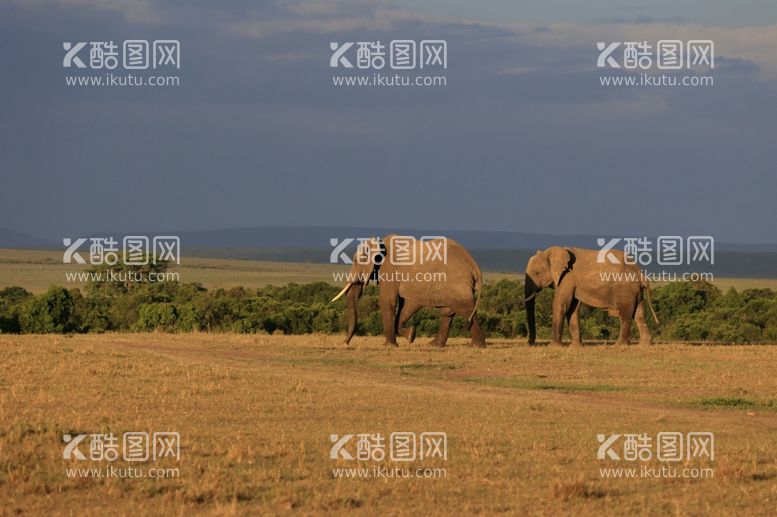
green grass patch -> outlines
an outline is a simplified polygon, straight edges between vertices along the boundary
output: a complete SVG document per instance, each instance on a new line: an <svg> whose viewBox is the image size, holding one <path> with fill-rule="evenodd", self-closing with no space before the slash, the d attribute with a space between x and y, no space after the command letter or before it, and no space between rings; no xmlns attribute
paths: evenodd
<svg viewBox="0 0 777 517"><path fill-rule="evenodd" d="M696 401L694 405L705 407L722 407L743 408L747 409L751 408L768 409L777 409L777 401L773 400L757 401L736 397L714 397L712 398L703 398Z"/></svg>
<svg viewBox="0 0 777 517"><path fill-rule="evenodd" d="M416 375L432 374L432 376L439 377L439 375L446 371L454 370L460 368L461 366L449 363L439 363L427 362L425 363L407 363L396 365L399 369L399 374L405 376L411 375L418 376Z"/></svg>
<svg viewBox="0 0 777 517"><path fill-rule="evenodd" d="M398 365L400 369L411 370L451 370L456 369L461 367L455 364L447 363L406 363Z"/></svg>
<svg viewBox="0 0 777 517"><path fill-rule="evenodd" d="M305 357L276 357L271 360L275 363L297 365L331 366L371 366L369 363L353 358L335 358L323 357L319 358Z"/></svg>
<svg viewBox="0 0 777 517"><path fill-rule="evenodd" d="M628 388L606 384L590 384L562 381L551 381L540 379L524 377L474 377L466 379L467 382L472 382L487 386L504 388L546 391L575 392L611 392L624 391Z"/></svg>

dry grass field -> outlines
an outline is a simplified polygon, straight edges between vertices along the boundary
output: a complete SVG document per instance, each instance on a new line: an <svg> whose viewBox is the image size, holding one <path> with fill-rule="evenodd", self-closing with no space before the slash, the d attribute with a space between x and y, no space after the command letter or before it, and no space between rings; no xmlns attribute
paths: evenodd
<svg viewBox="0 0 777 517"><path fill-rule="evenodd" d="M47 335L0 336L0 513L12 515L88 514L141 515L178 514L252 515L297 512L304 514L469 514L473 513L619 515L773 515L777 504L777 347L662 345L651 347L588 346L581 349L528 347L523 342L493 341L487 350L473 350L454 338L445 350L402 342L398 350L381 347L382 338L359 337L347 348L338 336L280 336L212 334L108 334L67 336ZM123 433L127 431L176 431L181 437L180 461L167 459L144 465L178 469L178 478L68 478L66 467L108 467L108 462L63 460L63 433ZM604 479L601 467L662 466L658 461L597 460L597 434L662 432L714 432L715 460L693 459L671 467L713 470L707 478ZM395 431L448 433L448 459L424 459L400 467L438 469L435 477L335 479L333 469L361 466L398 466L389 460L360 462L330 459L330 434L380 433L386 436Z"/></svg>
<svg viewBox="0 0 777 517"><path fill-rule="evenodd" d="M238 287L257 288L269 285L284 285L291 282L302 283L331 279L334 271L347 271L346 267L333 265L209 258L189 258L183 256L181 266L173 266L169 269L178 273L181 282L191 282L200 283L209 289ZM89 265L62 264L62 252L34 250L16 250L0 249L0 288L11 286L21 286L34 293L44 292L52 285L72 287L84 287L86 281L68 281L66 274L87 270Z"/></svg>
<svg viewBox="0 0 777 517"><path fill-rule="evenodd" d="M346 272L349 267L340 265L229 259L184 257L180 266L171 267L171 271L177 272L181 282L197 282L209 289L222 288L228 289L233 287L258 288L270 285L285 285L292 282L303 283L318 281L333 282L333 272ZM36 294L46 291L52 285L71 287L84 287L86 281L69 281L65 275L88 270L88 265L62 264L62 251L0 249L0 289L10 286L20 286ZM777 279L723 278L716 278L714 284L723 291L732 286L739 290L750 288L770 288L777 291ZM486 282L502 279L523 280L523 274L518 272L519 264L514 272L483 272Z"/></svg>
<svg viewBox="0 0 777 517"><path fill-rule="evenodd" d="M171 266L170 270L178 273L181 282L193 282L200 283L208 289L237 287L258 288L270 285L285 285L292 282L303 283L318 281L333 282L333 272L347 272L349 266L322 264L230 259L182 257L180 266ZM86 281L69 281L65 275L87 270L89 265L62 264L62 252L39 250L18 250L0 249L0 289L10 286L21 286L34 293L45 292L52 284L70 287L84 287ZM485 274L486 280L496 280L501 278L522 279L522 275L505 273L489 273Z"/></svg>

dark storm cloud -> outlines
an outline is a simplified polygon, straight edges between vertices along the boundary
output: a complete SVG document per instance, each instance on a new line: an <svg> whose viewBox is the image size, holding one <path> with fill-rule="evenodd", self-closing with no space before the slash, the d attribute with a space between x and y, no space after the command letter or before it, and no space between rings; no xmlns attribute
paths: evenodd
<svg viewBox="0 0 777 517"><path fill-rule="evenodd" d="M311 224L523 230L555 233L710 233L726 240L774 242L775 135L776 86L752 60L718 58L714 88L602 88L591 65L596 56L592 41L548 45L530 35L548 36L558 30L510 29L392 12L389 4L259 3L246 10L237 3L180 2L152 9L146 21L128 21L126 13L103 9L0 7L0 29L6 48L11 48L13 73L0 83L4 114L0 128L4 144L0 227L54 237L100 231L190 230L234 226ZM181 88L65 88L61 41L174 38L182 40ZM450 50L447 88L333 88L331 80L329 41L446 38Z"/></svg>

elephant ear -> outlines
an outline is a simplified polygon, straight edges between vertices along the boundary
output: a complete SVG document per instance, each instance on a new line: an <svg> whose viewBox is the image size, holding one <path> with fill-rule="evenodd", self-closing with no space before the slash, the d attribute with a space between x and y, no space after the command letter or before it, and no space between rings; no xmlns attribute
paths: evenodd
<svg viewBox="0 0 777 517"><path fill-rule="evenodd" d="M573 256L571 252L568 248L557 247L549 248L548 258L551 275L556 288L558 288L563 276L571 267L573 260Z"/></svg>

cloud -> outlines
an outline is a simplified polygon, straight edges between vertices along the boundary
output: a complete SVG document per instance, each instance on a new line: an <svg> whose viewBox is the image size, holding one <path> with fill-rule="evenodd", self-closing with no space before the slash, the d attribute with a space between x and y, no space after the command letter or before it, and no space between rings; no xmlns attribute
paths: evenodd
<svg viewBox="0 0 777 517"><path fill-rule="evenodd" d="M537 231L655 234L657 228L741 236L756 241L773 234L776 134L770 108L777 102L775 85L760 80L774 28L723 29L667 23L588 25L578 23L492 24L401 11L390 3L265 1L246 6L236 0L175 0L145 3L154 15L143 21L125 2L50 0L44 4L73 7L29 10L0 4L0 27L10 46L24 50L10 55L15 73L0 83L0 93L11 102L0 135L8 144L0 163L9 173L0 195L0 218L14 228L35 233L92 230L97 212L100 225L138 230L160 224L182 229L259 224L350 224L520 229L534 224ZM62 86L61 43L74 33L112 37L180 36L185 54L181 89L67 89ZM449 41L448 87L435 89L333 88L329 40L423 38L431 36ZM595 67L596 41L651 40L673 37L716 40L716 86L708 88L601 88ZM369 195L385 191L386 177L403 194L401 211L394 196ZM429 191L446 201L429 210ZM37 197L52 200L46 207L28 203ZM161 25L148 30L140 24L156 18ZM137 211L138 199L155 210ZM43 0L24 2L27 7L44 5ZM72 204L75 197L91 203Z"/></svg>
<svg viewBox="0 0 777 517"><path fill-rule="evenodd" d="M640 92L635 94L634 98L626 99L617 98L599 101L592 101L580 104L574 108L574 115L593 122L616 118L621 118L634 120L664 112L669 108L670 104L667 98L655 92Z"/></svg>
<svg viewBox="0 0 777 517"><path fill-rule="evenodd" d="M159 6L155 6L148 0L11 0L14 4L26 7L35 8L54 5L60 7L93 9L99 11L110 12L118 14L127 22L132 23L153 24L160 23L162 19Z"/></svg>
<svg viewBox="0 0 777 517"><path fill-rule="evenodd" d="M255 38L267 38L278 33L301 32L333 33L360 30L370 30L383 31L391 29L395 18L387 14L376 13L370 17L348 17L332 19L298 19L276 20L260 20L236 22L230 25L230 31L239 35Z"/></svg>
<svg viewBox="0 0 777 517"><path fill-rule="evenodd" d="M323 34L347 33L357 31L389 31L408 24L423 24L428 27L457 26L462 28L475 26L511 32L524 43L545 48L562 47L591 48L591 58L585 65L594 64L596 41L647 41L653 44L661 39L710 40L714 41L716 57L751 61L758 65L763 76L768 79L777 78L777 53L773 50L777 38L777 24L764 26L731 28L725 27L712 27L689 23L684 17L658 18L641 14L634 18L621 18L596 24L561 22L541 25L526 23L492 23L460 18L422 14L395 8L392 2L381 0L366 3L348 2L341 3L325 2L291 1L278 3L279 10L274 17L259 16L255 19L241 19L227 25L227 30L238 35L255 38L267 38L280 33L309 32ZM513 66L505 68L502 73L527 72L525 63L517 63Z"/></svg>
<svg viewBox="0 0 777 517"><path fill-rule="evenodd" d="M629 23L592 25L563 22L549 25L550 30L539 32L532 30L533 26L529 24L507 24L525 42L544 47L557 47L590 46L592 56L596 56L595 45L597 41L647 41L652 44L663 39L698 40L713 40L715 47L715 56L751 61L757 64L767 79L777 79L777 53L774 46L777 41L777 24L755 27L736 28L712 27L690 24L662 23L647 23L635 24Z"/></svg>
<svg viewBox="0 0 777 517"><path fill-rule="evenodd" d="M311 53L303 52L285 52L281 53L275 53L267 55L265 58L268 62L277 63L290 63L309 60L313 58L313 55Z"/></svg>
<svg viewBox="0 0 777 517"><path fill-rule="evenodd" d="M567 22L538 24L526 23L496 23L443 15L426 14L402 8L393 0L281 0L259 3L250 7L237 2L226 1L215 4L200 1L164 3L159 0L11 0L16 5L35 7L53 5L117 13L128 23L177 25L184 24L215 28L238 36L265 39L279 34L305 32L330 35L358 31L390 31L401 25L418 24L437 28L447 25L463 27L474 26L510 31L526 43L545 47L590 47L593 55L596 41L644 41L653 42L663 39L709 39L715 42L716 57L751 61L758 65L763 76L769 79L777 79L777 53L773 50L777 37L777 24L748 27L716 27L690 23L683 17L665 18L648 16L643 5L618 10L634 15L605 20L595 24ZM519 69L526 64L516 63L514 68Z"/></svg>
<svg viewBox="0 0 777 517"><path fill-rule="evenodd" d="M503 68L498 71L499 74L508 75L516 75L529 74L536 71L538 68L531 66L509 66Z"/></svg>
<svg viewBox="0 0 777 517"><path fill-rule="evenodd" d="M688 19L682 16L660 17L656 17L644 15L634 15L636 16L609 18L603 18L599 20L601 23L622 24L649 24L662 23L681 24L688 23Z"/></svg>
<svg viewBox="0 0 777 517"><path fill-rule="evenodd" d="M237 35L260 39L268 38L275 35L284 33L305 32L327 34L342 33L358 31L388 31L396 28L400 24L404 23L423 24L430 27L437 25L454 24L465 26L477 23L447 17L424 15L403 10L385 9L379 8L374 10L346 10L330 12L325 10L326 16L314 16L310 17L296 16L282 16L272 19L265 18L242 20L227 24L226 30ZM311 12L317 14L317 10Z"/></svg>
<svg viewBox="0 0 777 517"><path fill-rule="evenodd" d="M395 7L395 2L388 0L342 0L338 1L316 0L280 0L276 5L286 12L307 17L340 15L347 12L362 11L369 9L390 9Z"/></svg>

